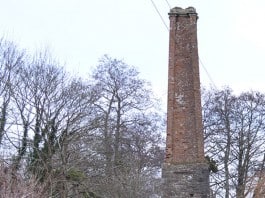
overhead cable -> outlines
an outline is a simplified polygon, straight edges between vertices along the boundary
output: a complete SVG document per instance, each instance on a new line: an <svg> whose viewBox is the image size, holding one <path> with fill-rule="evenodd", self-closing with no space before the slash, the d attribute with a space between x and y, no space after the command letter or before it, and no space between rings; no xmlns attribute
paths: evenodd
<svg viewBox="0 0 265 198"><path fill-rule="evenodd" d="M170 9L171 9L171 5L169 4L168 0L165 0L169 8Z"/></svg>
<svg viewBox="0 0 265 198"><path fill-rule="evenodd" d="M204 65L201 59L200 58L199 56L199 60L200 64L204 70L207 76L211 82L215 89L217 89L217 87L213 80L211 76Z"/></svg>
<svg viewBox="0 0 265 198"><path fill-rule="evenodd" d="M199 60L200 64L205 72L210 81L213 85L216 89L217 87L208 71L207 70L202 61L199 56ZM162 21L167 30L169 31L169 28L166 23L162 16L153 0L150 0L157 13ZM169 0L165 0L169 8L171 9L171 7L168 1Z"/></svg>
<svg viewBox="0 0 265 198"><path fill-rule="evenodd" d="M156 5L153 0L150 0L157 13L162 21L167 30L169 31L169 29L167 25L159 11Z"/></svg>

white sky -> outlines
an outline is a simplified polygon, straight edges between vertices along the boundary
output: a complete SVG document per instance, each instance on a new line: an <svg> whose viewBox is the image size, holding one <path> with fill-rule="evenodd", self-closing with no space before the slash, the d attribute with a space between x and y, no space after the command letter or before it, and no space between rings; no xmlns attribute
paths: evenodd
<svg viewBox="0 0 265 198"><path fill-rule="evenodd" d="M136 66L141 71L141 76L151 82L159 97L166 101L168 56L168 32L158 15L150 0L38 0L0 0L0 35L16 42L22 48L26 48L32 51L49 46L52 52L61 62L66 64L67 69L83 76L90 71L90 68L96 65L98 60L103 54L107 54L114 58L123 59L126 63ZM207 70L218 89L226 85L238 92L252 89L265 92L265 10L265 0L259 0L153 0L167 24L169 24L168 16L169 8L166 1L173 7L177 6L185 8L189 6L195 7L199 15L198 30L199 54L204 66ZM206 86L211 83L204 69L200 67L202 85Z"/></svg>

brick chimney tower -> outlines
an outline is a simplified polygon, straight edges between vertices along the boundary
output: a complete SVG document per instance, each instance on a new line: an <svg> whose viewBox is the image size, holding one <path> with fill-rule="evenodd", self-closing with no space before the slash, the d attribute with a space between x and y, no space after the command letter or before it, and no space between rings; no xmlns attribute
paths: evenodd
<svg viewBox="0 0 265 198"><path fill-rule="evenodd" d="M197 21L198 17L196 11L192 6L185 9L176 7L171 9L169 14L170 24L169 55L168 82L168 99L167 120L166 155L162 170L163 186L163 198L209 198L209 175L208 166L204 157L204 146L202 120L199 68L197 38Z"/></svg>

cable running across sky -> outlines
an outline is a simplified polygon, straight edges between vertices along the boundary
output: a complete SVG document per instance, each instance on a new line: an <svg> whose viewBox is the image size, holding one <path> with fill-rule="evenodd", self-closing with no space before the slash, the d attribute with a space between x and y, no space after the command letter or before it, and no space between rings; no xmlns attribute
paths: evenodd
<svg viewBox="0 0 265 198"><path fill-rule="evenodd" d="M205 72L210 81L217 90L217 87L212 78L210 74L207 70L200 58L199 56L199 60L200 64ZM162 21L167 30L169 31L169 28L166 23L157 7L153 0L150 0L157 13ZM169 8L170 10L171 8L171 7L168 1L169 0L165 0Z"/></svg>
<svg viewBox="0 0 265 198"><path fill-rule="evenodd" d="M169 31L169 29L167 25L159 11L156 5L153 0L150 0L157 13L165 26L168 31Z"/></svg>

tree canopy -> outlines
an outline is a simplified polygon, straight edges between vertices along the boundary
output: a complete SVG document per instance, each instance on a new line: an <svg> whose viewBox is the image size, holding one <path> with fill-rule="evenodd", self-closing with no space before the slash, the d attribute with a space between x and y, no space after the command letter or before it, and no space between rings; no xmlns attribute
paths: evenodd
<svg viewBox="0 0 265 198"><path fill-rule="evenodd" d="M216 161L217 163L219 171L211 175L211 182L212 188L216 196L228 198L231 197L243 198L244 197L253 196L255 189L263 177L264 172L265 118L265 95L261 93L252 91L250 92L245 92L238 95L233 94L232 90L228 88L221 90L209 90L204 92L203 97L203 110L205 138L205 146L207 155Z"/></svg>
<svg viewBox="0 0 265 198"><path fill-rule="evenodd" d="M28 193L38 193L37 197L147 197L154 194L154 187L158 171L163 160L162 138L161 133L164 129L163 115L159 108L158 102L154 97L149 83L139 77L139 73L135 67L131 66L120 60L114 59L106 55L101 58L98 64L87 80L72 76L57 62L46 51L38 53L34 56L27 54L12 43L2 39L0 43L0 131L1 169L14 186L9 188L2 188L4 181L0 182L2 194L17 196L24 196ZM31 186L28 192L20 188L24 185ZM15 175L17 183L13 181L12 175Z"/></svg>

